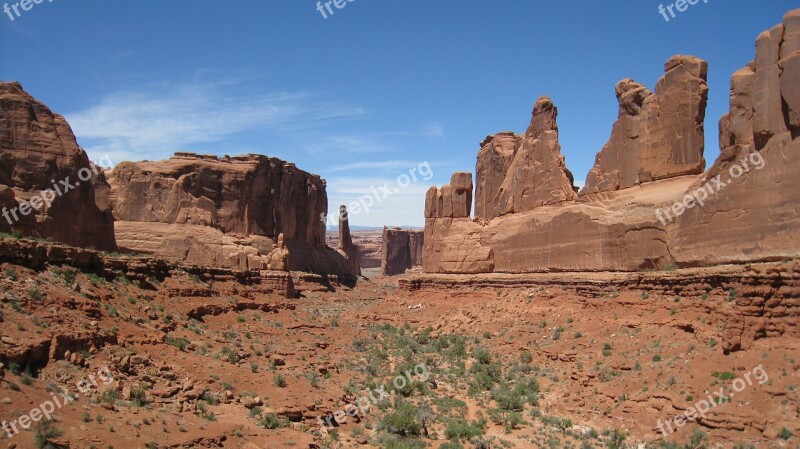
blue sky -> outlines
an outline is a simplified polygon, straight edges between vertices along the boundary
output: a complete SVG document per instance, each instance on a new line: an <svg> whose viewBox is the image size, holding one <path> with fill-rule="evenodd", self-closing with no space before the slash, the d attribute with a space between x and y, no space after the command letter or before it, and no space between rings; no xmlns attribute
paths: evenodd
<svg viewBox="0 0 800 449"><path fill-rule="evenodd" d="M80 143L95 160L108 153L114 161L166 158L176 151L223 154L261 153L286 159L327 179L331 211L383 185L396 186L397 178L426 160L434 172L431 180L419 180L377 203L370 212L351 215L352 225L423 225L424 193L431 184L445 184L453 171L473 171L479 142L487 135L506 130L525 131L535 98L548 94L559 108L561 141L567 164L581 184L608 135L618 112L613 86L627 76L652 87L663 72L663 64L672 54L693 54L710 61L710 101L707 115L706 158L711 164L718 154L717 121L726 110L730 75L753 58L756 34L780 22L784 12L800 6L796 0L703 0L667 23L657 9L668 0L595 1L485 0L355 0L325 20L312 0L46 0L12 20L5 14L0 16L0 80L19 80L30 93L70 120Z"/></svg>

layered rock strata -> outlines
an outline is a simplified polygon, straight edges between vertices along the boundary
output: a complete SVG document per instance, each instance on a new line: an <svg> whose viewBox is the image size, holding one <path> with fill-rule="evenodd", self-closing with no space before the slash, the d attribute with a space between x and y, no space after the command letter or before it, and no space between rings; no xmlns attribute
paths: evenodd
<svg viewBox="0 0 800 449"><path fill-rule="evenodd" d="M667 301L675 297L688 298L711 298L707 307L714 308L719 320L720 338L724 350L730 352L752 348L756 340L769 337L798 337L800 330L796 324L800 318L800 261L763 263L739 266L729 265L714 267L681 269L673 271L651 272L557 273L514 275L496 273L472 275L444 274L416 274L399 280L399 289L406 291L473 291L477 289L530 289L531 294L545 290L574 293L583 296L607 299L611 293L630 291L646 293L653 300L660 297Z"/></svg>
<svg viewBox="0 0 800 449"><path fill-rule="evenodd" d="M712 167L690 187L687 193L702 198L702 190L716 190L701 206L690 208L676 218L671 234L671 247L676 261L682 265L699 265L746 262L756 260L776 260L797 255L800 250L800 179L796 174L800 168L800 124L797 119L800 108L800 9L786 14L783 23L761 34L756 40L756 60L734 74L731 81L730 110L719 122L721 153Z"/></svg>
<svg viewBox="0 0 800 449"><path fill-rule="evenodd" d="M112 251L117 249L114 233L114 219L107 199L108 187L102 169L91 163L86 153L78 144L71 128L65 119L31 96L16 82L0 82L0 205L3 215L0 219L0 231L12 231L31 236L46 238L76 246Z"/></svg>
<svg viewBox="0 0 800 449"><path fill-rule="evenodd" d="M506 176L519 153L520 137L506 132L483 142L477 168L476 211L475 220L452 213L447 200L453 188L431 189L426 196L424 270L430 273L517 273L559 271L629 271L791 259L800 255L800 179L793 174L800 169L800 143L798 63L800 56L800 9L786 14L783 23L757 37L755 61L732 76L730 112L720 120L721 156L704 174L703 121L707 89L705 61L689 56L674 56L665 65L666 72L653 93L629 79L617 85L621 113L608 144L601 151L580 196L566 200L563 181L549 186L558 202L537 201L530 204L530 210L509 213L507 198L512 198ZM549 166L536 168L553 174L562 181L566 175L554 157ZM536 190L536 176L526 178L528 192ZM549 108L536 108L547 118ZM534 134L543 128L532 126Z"/></svg>
<svg viewBox="0 0 800 449"><path fill-rule="evenodd" d="M382 239L382 252L383 258L381 266L384 274L389 275L396 275L405 273L408 269L422 265L422 255L424 243L424 231L404 230L400 228L392 228L384 227Z"/></svg>
<svg viewBox="0 0 800 449"><path fill-rule="evenodd" d="M319 177L298 169L294 164L260 155L251 155L221 158L191 153L177 153L171 159L157 162L127 162L119 164L112 173L110 199L117 222L117 239L121 248L131 251L192 261L196 263L258 269L266 268L267 262L263 256L270 252L278 235L284 234L286 247L292 253L290 270L329 274L354 274L345 258L336 251L325 246L325 227L323 218L327 213L326 182Z"/></svg>
<svg viewBox="0 0 800 449"><path fill-rule="evenodd" d="M488 137L481 145L476 164L476 184L475 217L480 220L488 220L503 215L531 210L540 206L565 202L576 198L572 175L566 167L558 139L557 108L548 97L542 97L537 100L534 106L530 126L524 135L517 135L507 132Z"/></svg>
<svg viewBox="0 0 800 449"><path fill-rule="evenodd" d="M67 266L111 280L116 278L122 273L129 280L148 285L156 281L160 282L179 271L196 276L205 281L221 282L232 281L246 285L257 285L261 293L275 293L287 298L296 298L295 283L291 274L286 272L202 266L152 257L137 257L114 255L91 249L87 249L55 243L8 238L0 238L0 262L23 266L36 270L43 270L50 266Z"/></svg>
<svg viewBox="0 0 800 449"><path fill-rule="evenodd" d="M708 63L696 57L679 55L671 58L665 63L665 75L657 82L655 93L631 79L622 80L616 87L616 94L619 104L619 116L612 129L611 138L597 156L595 165L589 172L582 194L620 190L653 181L683 175L701 174L705 168L704 149L704 123L708 92L707 77Z"/></svg>

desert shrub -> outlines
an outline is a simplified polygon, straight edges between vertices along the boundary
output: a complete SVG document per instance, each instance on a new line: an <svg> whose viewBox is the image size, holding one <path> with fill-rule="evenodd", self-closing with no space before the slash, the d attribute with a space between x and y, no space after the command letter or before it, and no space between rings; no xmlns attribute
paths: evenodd
<svg viewBox="0 0 800 449"><path fill-rule="evenodd" d="M38 423L34 432L34 438L35 446L39 449L55 449L59 447L54 444L52 440L56 439L63 435L63 431L54 427L54 420L50 419L46 419Z"/></svg>
<svg viewBox="0 0 800 449"><path fill-rule="evenodd" d="M145 389L140 386L131 390L130 399L131 404L136 407L142 407L147 406L148 402Z"/></svg>
<svg viewBox="0 0 800 449"><path fill-rule="evenodd" d="M708 434L699 428L695 429L689 437L687 442L684 446L685 449L706 449L709 447L708 438Z"/></svg>
<svg viewBox="0 0 800 449"><path fill-rule="evenodd" d="M736 378L736 374L729 372L724 372L712 371L711 375L715 378L722 381L728 381L732 380Z"/></svg>
<svg viewBox="0 0 800 449"><path fill-rule="evenodd" d="M461 412L465 412L467 408L467 404L460 400L454 398L450 398L445 396L446 397L438 397L434 399L434 403L439 413L445 415L449 414L452 410L458 410Z"/></svg>
<svg viewBox="0 0 800 449"><path fill-rule="evenodd" d="M184 351L191 342L187 339L182 337L178 338L171 336L167 336L166 341L167 344L172 346L180 350L180 351Z"/></svg>
<svg viewBox="0 0 800 449"><path fill-rule="evenodd" d="M468 440L484 434L485 430L485 423L477 421L468 422L461 418L448 420L446 429L445 430L445 437L450 440Z"/></svg>
<svg viewBox="0 0 800 449"><path fill-rule="evenodd" d="M479 364L487 365L491 363L492 359L491 353L485 348L476 348L473 352L472 356L474 357Z"/></svg>
<svg viewBox="0 0 800 449"><path fill-rule="evenodd" d="M258 425L264 428L272 430L278 429L284 427L284 422L276 414L272 413L268 413L263 415L261 419L258 423Z"/></svg>
<svg viewBox="0 0 800 449"><path fill-rule="evenodd" d="M418 412L417 407L410 403L403 401L397 403L394 412L386 415L381 422L381 427L389 433L405 437L421 435L422 426L417 418Z"/></svg>
<svg viewBox="0 0 800 449"><path fill-rule="evenodd" d="M525 400L519 392L510 390L507 384L503 384L492 391L492 398L502 410L509 411L522 411L525 403Z"/></svg>
<svg viewBox="0 0 800 449"><path fill-rule="evenodd" d="M240 361L240 357L237 352L233 349L227 346L224 346L221 351L223 356L232 364L236 364Z"/></svg>
<svg viewBox="0 0 800 449"><path fill-rule="evenodd" d="M616 429L609 434L607 444L607 449L625 449L625 444L624 442L627 438L627 434Z"/></svg>

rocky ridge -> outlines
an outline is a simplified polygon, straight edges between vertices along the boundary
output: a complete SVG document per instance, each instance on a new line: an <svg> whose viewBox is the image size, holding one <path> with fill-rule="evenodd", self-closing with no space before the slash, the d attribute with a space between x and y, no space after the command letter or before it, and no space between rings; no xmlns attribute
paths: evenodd
<svg viewBox="0 0 800 449"><path fill-rule="evenodd" d="M0 218L0 232L17 232L23 235L46 238L72 245L112 251L116 249L114 222L108 197L109 187L101 168L91 163L86 153L78 144L71 128L63 116L57 114L25 92L19 82L0 82L0 205L3 209L4 218Z"/></svg>
<svg viewBox="0 0 800 449"><path fill-rule="evenodd" d="M787 13L782 24L758 36L755 61L732 76L731 111L720 120L721 155L710 169L703 173L703 118L705 114L707 64L699 58L681 55L669 59L655 93L627 78L616 86L621 109L609 143L602 149L579 197L562 201L568 193L564 181L549 187L556 201L535 201L528 210L506 214L511 184L499 180L515 155L521 138L505 132L485 141L478 156L475 220L462 210L450 207L456 181L460 192L472 190L470 173L457 173L449 186L430 189L426 198L424 268L428 273L518 273L560 271L624 271L779 260L800 255L800 204L797 200L798 147L797 96L798 22L799 10ZM555 132L555 111L540 100L534 109L533 134L545 128ZM548 166L536 170L557 174L555 179L568 179L560 157L551 157ZM537 178L524 175L527 191L536 191ZM537 109L542 111L544 125L535 126ZM554 144L546 154L557 155Z"/></svg>

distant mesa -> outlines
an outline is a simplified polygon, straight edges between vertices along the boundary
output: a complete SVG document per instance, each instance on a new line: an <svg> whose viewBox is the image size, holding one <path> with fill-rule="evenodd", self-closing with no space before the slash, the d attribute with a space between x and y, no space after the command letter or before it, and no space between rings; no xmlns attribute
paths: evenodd
<svg viewBox="0 0 800 449"><path fill-rule="evenodd" d="M125 162L117 165L110 177L111 193L118 245L124 250L195 262L199 264L259 269L267 269L269 261L265 256L271 253L281 233L285 238L285 246L291 254L289 270L326 274L357 275L346 258L325 245L325 225L319 218L327 212L326 182L319 177L298 169L295 165L276 158L253 154L223 158L182 152L167 160L155 162Z"/></svg>
<svg viewBox="0 0 800 449"><path fill-rule="evenodd" d="M396 275L403 274L408 270L412 268L422 266L422 254L424 243L424 231L414 230L405 230L401 228L392 228L384 227L382 238L382 259L381 263L382 273L386 275Z"/></svg>

